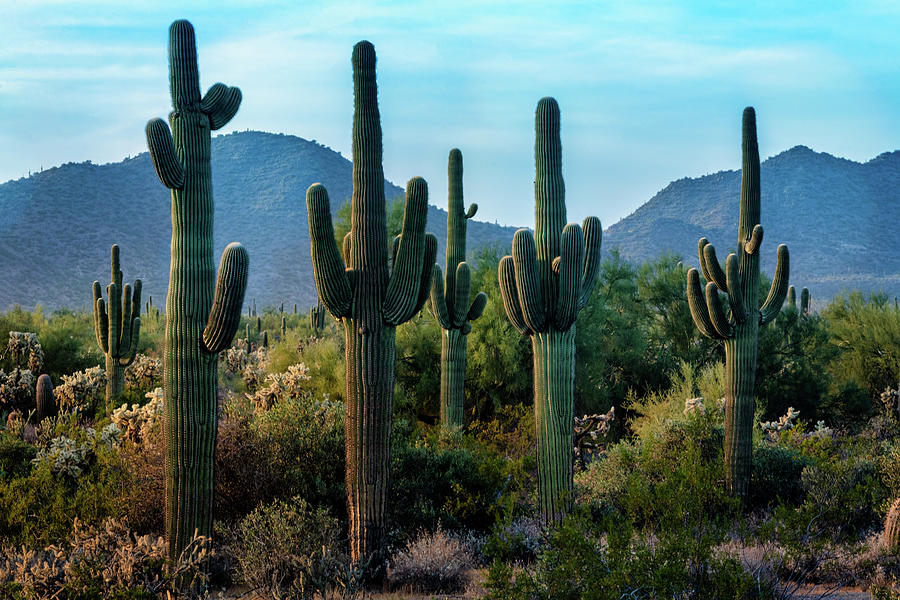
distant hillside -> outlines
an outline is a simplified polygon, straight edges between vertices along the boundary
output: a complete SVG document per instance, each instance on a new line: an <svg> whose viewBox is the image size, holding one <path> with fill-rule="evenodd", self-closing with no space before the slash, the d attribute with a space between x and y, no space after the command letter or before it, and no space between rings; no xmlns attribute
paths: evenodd
<svg viewBox="0 0 900 600"><path fill-rule="evenodd" d="M12 305L80 308L89 304L91 282L97 279L105 285L109 280L109 248L114 242L120 245L125 281L142 278L145 296L152 295L156 305L163 306L167 286L171 229L169 191L158 182L148 154L144 153L114 164L68 163L0 186L0 310ZM247 299L255 298L259 307L285 302L305 307L316 302L310 257L305 192L314 181L326 184L335 212L352 193L352 164L338 153L322 145L293 136L255 132L243 132L215 137L212 141L212 166L215 201L215 253L217 258L228 242L238 240L248 248L251 262ZM470 250L488 244L509 244L514 229L473 220L468 227ZM426 228L438 237L442 264L446 233L446 212L430 205ZM430 182L431 204L446 204L446 181ZM386 181L387 200L403 195L402 189ZM467 202L479 202L478 196L469 192Z"/></svg>
<svg viewBox="0 0 900 600"><path fill-rule="evenodd" d="M0 311L12 305L80 308L89 305L91 281L109 282L109 246L119 243L125 280L141 277L156 306L163 306L167 284L171 225L169 191L158 182L147 152L114 164L68 163L0 186ZM885 153L863 165L798 146L765 161L762 166L763 269L772 274L777 243L788 243L791 253L791 283L810 288L815 299L826 300L846 286L900 295L900 245L893 226L900 221L900 152ZM213 138L212 164L215 199L215 256L231 241L241 241L249 250L251 263L247 297L262 307L283 302L304 307L315 303L305 202L306 187L318 180L327 186L335 211L351 196L352 164L338 153L315 142L280 134L241 132ZM673 182L629 216L609 228L604 236L604 253L617 246L629 260L642 261L668 249L696 265L696 240L705 235L716 245L722 260L736 243L740 171L726 171L698 178L686 178ZM515 228L474 221L468 226L469 250L490 244L509 245ZM446 211L430 206L427 229L439 239L441 264L446 234ZM430 203L446 204L446 181L432 181ZM402 196L404 190L386 181L387 199ZM469 186L466 202L483 202L484 198Z"/></svg>
<svg viewBox="0 0 900 600"><path fill-rule="evenodd" d="M762 218L765 234L762 250L762 267L770 276L773 272L777 244L786 243L790 248L792 285L809 287L814 298L825 299L848 287L900 295L900 241L894 227L900 220L900 152L885 153L863 164L797 146L763 162L761 166ZM638 261L657 256L664 250L680 253L692 266L697 264L697 240L704 235L714 244L722 261L736 245L741 173L736 169L702 177L681 179L670 184L632 214L610 227L604 236L604 249L619 247L625 257Z"/></svg>

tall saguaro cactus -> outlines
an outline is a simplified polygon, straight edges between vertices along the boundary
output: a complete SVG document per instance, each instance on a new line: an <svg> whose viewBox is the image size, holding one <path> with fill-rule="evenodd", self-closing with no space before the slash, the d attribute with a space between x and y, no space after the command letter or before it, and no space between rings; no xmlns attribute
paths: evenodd
<svg viewBox="0 0 900 600"><path fill-rule="evenodd" d="M237 111L242 97L239 90L216 82L201 99L194 29L187 20L174 21L169 30L169 78L173 109L169 127L161 118L149 121L146 128L147 141L157 176L171 191L172 230L170 276L166 306L164 369L165 410L164 429L166 442L165 517L169 557L176 560L196 533L209 536L212 528L213 484L213 458L217 429L217 354L229 346L239 323L247 279L248 255L241 243L231 243L223 250L217 280L213 258L213 201L210 162L210 132L225 125Z"/></svg>
<svg viewBox="0 0 900 600"><path fill-rule="evenodd" d="M707 283L702 289L697 269L689 269L687 277L687 297L694 322L703 334L713 339L724 340L726 356L725 453L726 484L730 493L741 498L747 497L752 465L752 437L755 403L755 379L757 360L759 327L773 320L780 311L788 289L789 255L787 245L778 245L776 270L768 295L760 307L759 298L759 253L763 235L760 219L761 208L760 167L754 109L748 106L743 114L742 149L742 179L740 197L740 211L736 252L729 254L723 271L717 259L715 249L706 238L701 238L698 245L699 262ZM720 290L728 295L729 312L722 306L719 295Z"/></svg>
<svg viewBox="0 0 900 600"><path fill-rule="evenodd" d="M427 298L437 247L436 237L424 232L427 212L427 184L418 176L408 181L402 232L392 245L393 269L388 269L388 244L382 161L382 135L377 99L375 50L371 43L361 40L353 49L352 59L354 86L353 154L353 181L351 227L343 242L343 258L334 237L328 194L322 184L314 184L306 191L313 266L318 295L327 310L344 325L346 369L346 478L352 559L370 565L374 578L383 576L385 529L385 509L390 473L390 451L395 358L395 327L417 314Z"/></svg>
<svg viewBox="0 0 900 600"><path fill-rule="evenodd" d="M480 317L486 305L487 297L484 292L478 292L470 306L470 270L466 262L466 221L474 216L477 210L477 204L471 204L467 212L464 208L462 178L462 154L457 148L449 153L448 166L449 194L448 199L446 282L439 266L434 266L430 298L431 309L442 330L440 412L442 426L446 428L463 426L464 404L464 386L466 366L467 335L471 330L470 322Z"/></svg>
<svg viewBox="0 0 900 600"><path fill-rule="evenodd" d="M120 268L120 253L118 245L112 245L111 250L111 280L107 288L108 304L103 300L100 281L93 281L93 295L94 329L100 349L104 353L107 379L106 394L107 404L116 397L121 394L124 388L124 369L133 362L137 350L141 321L139 316L140 310L142 281L135 279L133 287L123 283L123 274Z"/></svg>
<svg viewBox="0 0 900 600"><path fill-rule="evenodd" d="M539 494L542 516L549 521L559 520L568 509L572 489L573 469L574 388L575 368L575 322L578 313L588 301L599 273L602 230L599 218L587 217L581 226L566 222L565 190L561 167L560 114L557 102L552 98L542 98L537 105L535 153L535 234L522 228L513 235L512 256L505 256L499 263L499 283L506 313L513 326L532 341L534 373L534 405L538 456Z"/></svg>

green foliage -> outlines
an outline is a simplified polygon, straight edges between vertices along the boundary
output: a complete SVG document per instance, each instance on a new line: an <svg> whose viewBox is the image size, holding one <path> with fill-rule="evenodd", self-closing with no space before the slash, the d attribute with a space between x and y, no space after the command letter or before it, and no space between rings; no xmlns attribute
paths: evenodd
<svg viewBox="0 0 900 600"><path fill-rule="evenodd" d="M445 434L436 431L422 439L414 439L407 443L396 443L391 464L393 481L390 506L390 520L395 528L395 537L399 540L408 539L422 529L432 531L439 525L450 532L468 529L484 532L489 531L497 518L501 515L505 505L516 500L525 476L520 462L507 460L459 432Z"/></svg>
<svg viewBox="0 0 900 600"><path fill-rule="evenodd" d="M805 490L802 484L801 476L805 467L811 463L810 459L804 457L795 448L764 444L756 447L753 457L753 467L750 493L748 499L748 506L752 508L770 507L782 502L792 505L797 505L802 502L805 496Z"/></svg>
<svg viewBox="0 0 900 600"><path fill-rule="evenodd" d="M832 341L840 350L833 363L833 372L840 382L852 381L865 389L872 397L890 387L896 387L900 376L900 312L885 294L873 294L866 296L857 291L839 294L821 313L829 323Z"/></svg>
<svg viewBox="0 0 900 600"><path fill-rule="evenodd" d="M440 415L441 353L439 340L441 335L440 327L434 320L421 313L419 317L412 319L396 328L396 382L395 399L399 400L395 409L395 413L425 420L430 423L435 423Z"/></svg>
<svg viewBox="0 0 900 600"><path fill-rule="evenodd" d="M343 582L341 578L346 571L346 558L340 550L341 538L339 523L323 508L315 508L299 496L286 501L278 500L270 504L261 505L241 521L235 532L234 550L239 578L253 589L264 590L273 598L314 598Z"/></svg>

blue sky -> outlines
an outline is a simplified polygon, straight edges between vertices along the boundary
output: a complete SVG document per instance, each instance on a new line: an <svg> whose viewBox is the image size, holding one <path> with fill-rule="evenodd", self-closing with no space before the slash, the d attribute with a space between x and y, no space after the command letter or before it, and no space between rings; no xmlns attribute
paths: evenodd
<svg viewBox="0 0 900 600"><path fill-rule="evenodd" d="M798 144L862 162L900 145L900 2L874 0L799 2L602 2L478 2L467 0L416 2L337 1L200 3L159 1L0 1L0 182L68 161L111 162L146 150L143 131L146 120L169 113L166 48L168 23L177 18L190 18L197 30L202 88L219 81L242 88L243 106L226 131L252 129L292 134L319 141L349 157L352 113L351 47L358 39L370 39L376 47L387 178L402 186L415 174L428 179L432 204L446 205L446 153L455 146L464 152L466 198L479 203L481 219L529 227L533 222L533 117L537 99L550 94L560 101L569 221L595 214L608 226L634 210L673 179L739 167L740 112L748 104L757 108L761 154L768 157Z"/></svg>

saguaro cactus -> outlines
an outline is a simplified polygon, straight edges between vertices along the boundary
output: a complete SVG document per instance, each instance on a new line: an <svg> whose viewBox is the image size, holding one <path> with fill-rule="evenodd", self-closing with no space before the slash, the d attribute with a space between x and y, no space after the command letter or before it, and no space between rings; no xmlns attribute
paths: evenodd
<svg viewBox="0 0 900 600"><path fill-rule="evenodd" d="M467 212L464 208L462 178L462 153L456 148L449 153L448 166L448 199L446 284L440 266L434 265L430 298L431 310L442 330L440 408L441 424L446 428L463 426L464 404L464 386L466 366L467 335L471 330L470 322L480 317L486 305L487 297L484 292L479 292L470 305L470 271L466 261L466 221L477 213L477 204L471 204Z"/></svg>
<svg viewBox="0 0 900 600"><path fill-rule="evenodd" d="M135 279L133 287L127 284L123 285L123 274L120 268L120 253L119 246L114 244L111 248L111 281L107 286L108 304L103 300L100 281L93 281L93 295L94 329L100 349L104 353L107 379L106 392L107 404L123 392L125 370L134 360L137 350L141 321L139 317L140 310L142 281Z"/></svg>
<svg viewBox="0 0 900 600"><path fill-rule="evenodd" d="M522 228L513 235L512 256L505 256L499 263L499 283L506 313L513 326L532 341L534 373L534 403L538 458L539 494L542 516L549 521L559 520L568 509L572 489L573 469L574 388L575 366L575 323L578 312L587 304L599 272L602 231L600 221L595 217L586 218L581 227L573 223L566 224L565 191L561 168L560 115L557 103L553 98L542 98L537 105L535 153L535 234Z"/></svg>
<svg viewBox="0 0 900 600"><path fill-rule="evenodd" d="M310 308L309 318L310 316L310 325L314 336L318 337L321 330L324 328L325 308L319 301L316 306Z"/></svg>
<svg viewBox="0 0 900 600"><path fill-rule="evenodd" d="M352 56L354 87L353 154L353 181L351 227L343 242L344 260L334 237L329 199L324 186L315 183L306 191L313 267L319 297L327 310L344 325L346 369L346 478L352 560L371 565L370 577L379 578L383 575L386 496L389 488L391 431L395 357L395 327L417 314L427 299L437 246L435 236L424 233L427 211L427 185L421 177L409 180L401 234L393 245L393 270L388 270L388 245L382 161L382 135L377 99L375 50L371 43L363 41L355 45Z"/></svg>
<svg viewBox="0 0 900 600"><path fill-rule="evenodd" d="M189 21L174 21L169 30L169 82L174 111L169 115L173 133L162 119L153 119L145 127L149 149L158 177L171 191L172 230L170 276L166 306L164 369L165 409L164 429L166 454L165 517L169 557L176 560L195 534L211 535L213 495L213 458L217 428L217 354L229 346L238 326L246 286L249 258L244 246L233 242L223 250L217 280L213 258L213 201L210 162L210 132L224 126L237 112L242 97L239 90L216 82L201 99L194 30Z"/></svg>
<svg viewBox="0 0 900 600"><path fill-rule="evenodd" d="M780 311L788 289L789 255L787 246L781 244L777 250L777 266L769 293L760 307L759 298L759 253L764 231L760 223L760 168L754 109L749 107L744 110L742 141L742 176L737 251L728 255L724 272L717 259L715 249L706 238L700 238L698 246L699 262L707 283L703 290L697 269L689 269L687 277L687 297L694 322L703 334L713 339L724 340L726 356L725 454L727 487L730 493L746 499L752 467L752 435L755 405L755 377L757 360L759 327L773 320ZM719 291L727 293L730 311L726 313L719 298Z"/></svg>

